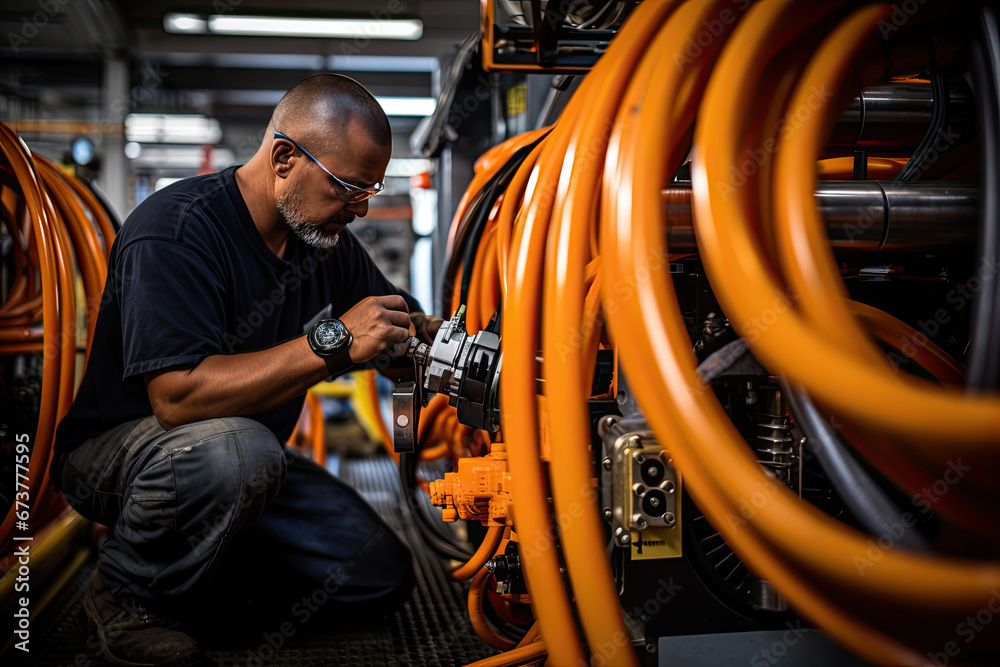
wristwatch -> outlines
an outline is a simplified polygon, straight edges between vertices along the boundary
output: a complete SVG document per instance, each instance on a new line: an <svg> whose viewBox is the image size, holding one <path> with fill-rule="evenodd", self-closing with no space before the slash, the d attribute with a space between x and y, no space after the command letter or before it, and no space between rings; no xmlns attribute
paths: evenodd
<svg viewBox="0 0 1000 667"><path fill-rule="evenodd" d="M353 365L350 355L350 348L353 341L353 336L339 319L322 319L312 326L307 335L307 339L311 348L315 354L324 359L332 377L338 376L348 371Z"/></svg>

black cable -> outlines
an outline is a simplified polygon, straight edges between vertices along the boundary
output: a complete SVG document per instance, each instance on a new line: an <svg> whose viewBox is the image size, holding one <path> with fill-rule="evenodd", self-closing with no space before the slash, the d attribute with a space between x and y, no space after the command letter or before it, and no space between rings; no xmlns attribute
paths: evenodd
<svg viewBox="0 0 1000 667"><path fill-rule="evenodd" d="M445 271L441 290L444 307L449 309L455 286L445 278L455 274L460 257L464 263L460 286L461 292L461 303L466 303L468 290L471 279L471 270L475 255L475 251L482 236L489 213L500 194L512 178L516 170L528 155L548 133L533 142L519 149L473 197L459 223L454 243L444 262Z"/></svg>
<svg viewBox="0 0 1000 667"><path fill-rule="evenodd" d="M697 371L704 383L709 384L719 377L734 365L750 351L744 339L738 338L712 353L699 364Z"/></svg>
<svg viewBox="0 0 1000 667"><path fill-rule="evenodd" d="M895 180L902 181L910 181L917 180L929 161L935 157L935 145L945 129L948 120L949 92L946 77L942 72L936 71L930 74L930 78L932 90L932 115L928 128L910 159L897 175Z"/></svg>
<svg viewBox="0 0 1000 667"><path fill-rule="evenodd" d="M91 180L80 179L95 197L104 210L110 221L116 233L121 230L122 222L104 193Z"/></svg>
<svg viewBox="0 0 1000 667"><path fill-rule="evenodd" d="M890 534L895 542L912 551L928 551L929 547L923 537L904 521L900 511L850 454L829 428L808 396L804 392L792 390L783 378L780 383L794 417L811 444L811 448L843 502L862 525L874 535ZM742 338L729 343L708 357L699 365L697 370L703 381L709 384L745 358L749 350Z"/></svg>
<svg viewBox="0 0 1000 667"><path fill-rule="evenodd" d="M468 221L481 202L487 195L486 189L482 188L472 197L461 220L459 221L454 241L451 247L447 249L442 266L441 282L442 308L446 311L450 309L455 286L447 277L455 274L461 253L459 251L465 248L465 240L469 227Z"/></svg>
<svg viewBox="0 0 1000 667"><path fill-rule="evenodd" d="M974 298L970 326L970 346L967 362L967 389L974 391L1000 387L1000 277L998 273L1000 258L1000 204L998 190L1000 186L1000 164L998 160L1000 121L1000 35L993 7L984 6L981 12L979 26L980 33L973 48L973 71L978 91L977 102L979 107L980 125L979 147L981 163L978 253L976 273L981 285Z"/></svg>
<svg viewBox="0 0 1000 667"><path fill-rule="evenodd" d="M467 304L474 264L476 254L488 221L489 215L501 193L505 191L515 172L530 152L538 143L541 139L519 149L498 172L485 188L487 194L479 203L469 221L469 230L463 254L463 266L460 291L460 304Z"/></svg>
<svg viewBox="0 0 1000 667"><path fill-rule="evenodd" d="M469 560L472 554L445 539L431 524L429 519L417 507L416 493L418 489L415 483L416 475L416 454L408 453L401 453L399 469L402 492L410 513L416 520L416 525L425 543L440 556L444 558L465 561Z"/></svg>
<svg viewBox="0 0 1000 667"><path fill-rule="evenodd" d="M913 521L907 521L899 509L853 457L830 429L808 396L804 392L793 390L782 378L781 385L794 417L811 444L810 450L814 453L840 498L862 526L875 536L888 535L900 546L911 551L924 552L929 551L929 546L923 536L913 529Z"/></svg>
<svg viewBox="0 0 1000 667"><path fill-rule="evenodd" d="M458 134L448 121L457 117L452 112L452 106L460 83L481 41L481 36L478 30L464 39L458 46L454 56L446 68L443 68L441 78L445 82L439 95L434 113L419 123L410 138L409 145L413 154L421 157L428 158L436 156L445 144L457 140Z"/></svg>

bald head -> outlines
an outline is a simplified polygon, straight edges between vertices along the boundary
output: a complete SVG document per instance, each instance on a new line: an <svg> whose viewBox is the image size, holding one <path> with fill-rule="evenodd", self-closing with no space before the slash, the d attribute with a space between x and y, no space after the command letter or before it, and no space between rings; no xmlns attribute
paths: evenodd
<svg viewBox="0 0 1000 667"><path fill-rule="evenodd" d="M384 111L372 95L358 82L348 77L331 73L324 73L307 77L296 84L283 96L272 114L271 125L273 129L291 136L317 153L330 155L337 154L344 146L345 132L365 132L372 143L386 147L391 145L391 129Z"/></svg>

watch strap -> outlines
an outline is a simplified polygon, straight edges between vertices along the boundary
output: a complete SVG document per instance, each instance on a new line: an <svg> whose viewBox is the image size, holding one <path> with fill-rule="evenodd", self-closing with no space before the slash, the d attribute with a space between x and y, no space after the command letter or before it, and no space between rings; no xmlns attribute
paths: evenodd
<svg viewBox="0 0 1000 667"><path fill-rule="evenodd" d="M341 351L334 355L323 358L332 377L338 377L352 370L355 365L350 356L350 348L353 341L352 337ZM347 336L351 337L349 331Z"/></svg>

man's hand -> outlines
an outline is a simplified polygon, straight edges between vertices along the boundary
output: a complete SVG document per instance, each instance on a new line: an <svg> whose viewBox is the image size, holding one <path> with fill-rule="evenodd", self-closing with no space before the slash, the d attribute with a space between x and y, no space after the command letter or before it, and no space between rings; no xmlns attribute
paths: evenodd
<svg viewBox="0 0 1000 667"><path fill-rule="evenodd" d="M421 341L429 345L433 344L436 334L444 322L443 318L433 315L429 315L419 312L415 312L410 314L414 330L412 334L417 336Z"/></svg>
<svg viewBox="0 0 1000 667"><path fill-rule="evenodd" d="M409 329L411 322L406 303L402 297L397 295L369 297L361 301L339 318L353 335L353 342L350 349L350 356L353 362L357 364L366 362L376 357L386 348L407 340L410 334Z"/></svg>

